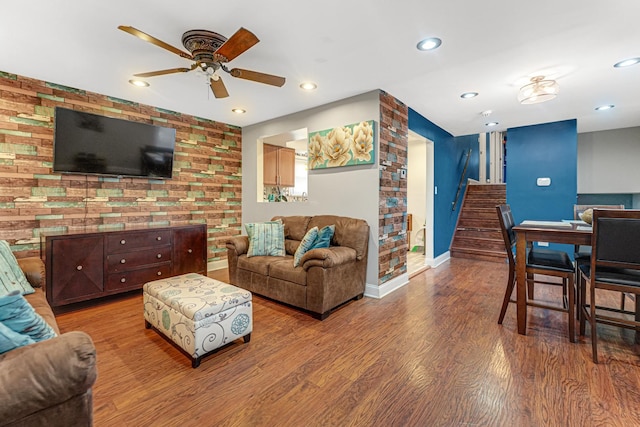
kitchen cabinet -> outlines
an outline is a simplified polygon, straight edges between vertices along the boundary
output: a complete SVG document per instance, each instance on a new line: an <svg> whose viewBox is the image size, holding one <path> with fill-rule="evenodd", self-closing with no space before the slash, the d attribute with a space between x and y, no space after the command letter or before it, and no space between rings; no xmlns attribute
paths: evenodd
<svg viewBox="0 0 640 427"><path fill-rule="evenodd" d="M295 187L295 150L291 148L267 144L263 144L263 155L264 159L263 172L263 184L266 186Z"/></svg>

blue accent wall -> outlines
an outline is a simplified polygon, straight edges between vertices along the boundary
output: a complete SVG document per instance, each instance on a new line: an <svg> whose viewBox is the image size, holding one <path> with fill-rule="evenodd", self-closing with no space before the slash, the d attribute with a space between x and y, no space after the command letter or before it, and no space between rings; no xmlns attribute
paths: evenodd
<svg viewBox="0 0 640 427"><path fill-rule="evenodd" d="M455 137L416 112L409 107L408 126L410 130L434 142L434 184L437 188L437 193L434 197L434 258L448 251L456 224L462 199L466 185L467 178L478 179L479 171L478 135ZM462 171L464 167L467 152L471 147L472 153L463 181L463 185L456 210L452 212L452 204L454 200Z"/></svg>
<svg viewBox="0 0 640 427"><path fill-rule="evenodd" d="M515 222L518 223L526 219L533 220L560 220L573 218L573 207L577 199L577 120L564 121L507 129L507 163L506 167L507 185L507 201L511 206ZM547 187L539 187L536 182L538 177L547 177L551 179L551 185ZM567 245L552 245L559 249L573 252Z"/></svg>

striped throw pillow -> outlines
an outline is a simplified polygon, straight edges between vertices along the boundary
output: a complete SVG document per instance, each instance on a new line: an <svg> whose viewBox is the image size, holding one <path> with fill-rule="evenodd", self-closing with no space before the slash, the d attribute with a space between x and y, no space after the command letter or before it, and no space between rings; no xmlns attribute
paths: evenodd
<svg viewBox="0 0 640 427"><path fill-rule="evenodd" d="M294 255L294 261L293 266L296 267L300 264L300 261L304 254L312 247L318 236L318 227L314 227L309 229L303 238L296 251Z"/></svg>
<svg viewBox="0 0 640 427"><path fill-rule="evenodd" d="M249 242L247 257L258 256L285 256L284 233L284 224L280 221L268 221L260 223L247 223L245 226L248 236Z"/></svg>
<svg viewBox="0 0 640 427"><path fill-rule="evenodd" d="M0 240L0 296L7 295L13 291L17 290L23 295L34 293L35 291L26 278L8 244L5 240Z"/></svg>

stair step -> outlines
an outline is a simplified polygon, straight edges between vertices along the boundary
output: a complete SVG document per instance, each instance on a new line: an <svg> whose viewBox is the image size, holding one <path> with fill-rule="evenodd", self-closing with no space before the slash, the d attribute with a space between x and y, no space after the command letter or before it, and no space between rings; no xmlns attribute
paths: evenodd
<svg viewBox="0 0 640 427"><path fill-rule="evenodd" d="M470 249L462 248L450 248L450 256L453 258L460 258L473 259L494 262L501 263L505 263L507 260L507 256L505 252L501 253L493 251L482 251Z"/></svg>
<svg viewBox="0 0 640 427"><path fill-rule="evenodd" d="M474 249L490 251L494 251L503 252L506 254L504 247L504 240L470 237L464 237L456 235L453 240L452 247L468 249Z"/></svg>
<svg viewBox="0 0 640 427"><path fill-rule="evenodd" d="M484 228L480 229L476 228L461 228L459 227L456 231L456 236L464 237L479 238L484 238L498 241L503 242L502 233L500 229L494 229Z"/></svg>
<svg viewBox="0 0 640 427"><path fill-rule="evenodd" d="M458 222L458 228L467 228L490 229L499 229L499 224L497 218L491 220L482 218L460 218Z"/></svg>

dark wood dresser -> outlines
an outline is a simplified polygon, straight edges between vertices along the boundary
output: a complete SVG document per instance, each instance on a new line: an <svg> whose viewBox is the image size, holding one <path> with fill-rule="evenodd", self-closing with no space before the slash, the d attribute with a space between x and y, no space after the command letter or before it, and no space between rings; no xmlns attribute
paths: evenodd
<svg viewBox="0 0 640 427"><path fill-rule="evenodd" d="M193 272L207 275L207 230L205 224L179 226L120 229L110 231L70 232L42 236L42 253L46 267L46 295L51 306L55 307L142 288L145 283L162 278Z"/></svg>

